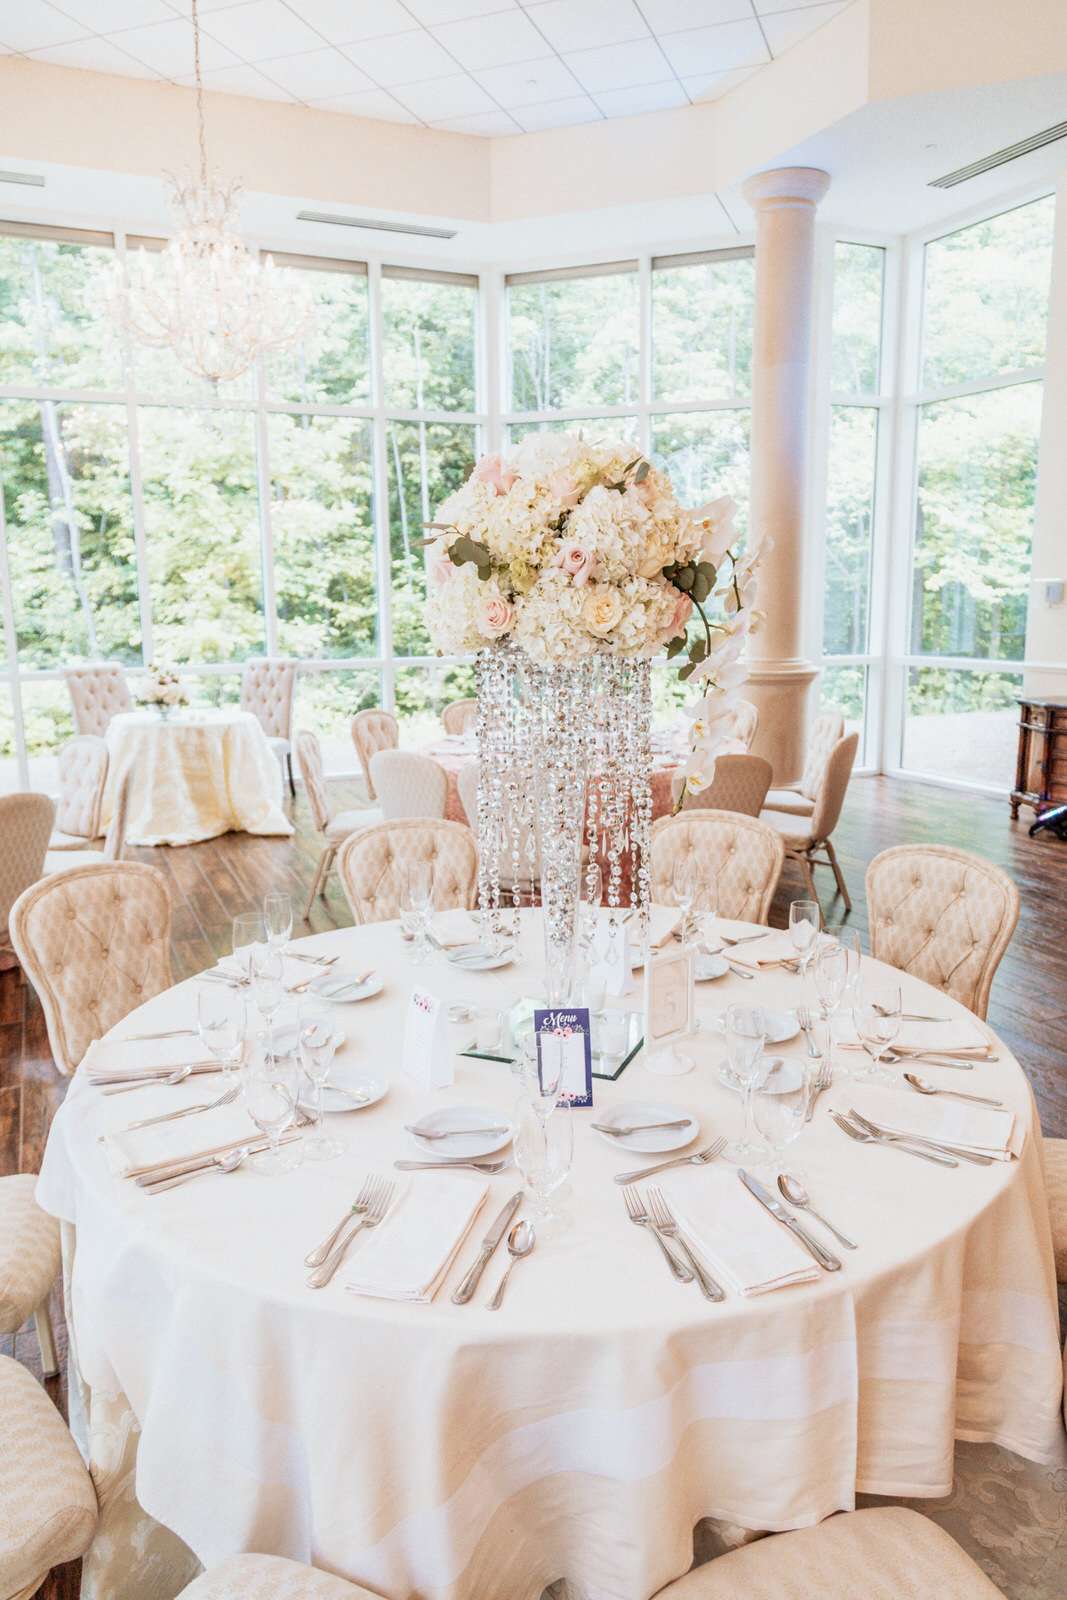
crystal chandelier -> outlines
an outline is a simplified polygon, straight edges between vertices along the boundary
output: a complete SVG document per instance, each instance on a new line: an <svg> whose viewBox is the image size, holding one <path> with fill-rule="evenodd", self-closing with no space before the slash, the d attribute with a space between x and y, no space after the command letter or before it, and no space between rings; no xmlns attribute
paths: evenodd
<svg viewBox="0 0 1067 1600"><path fill-rule="evenodd" d="M107 295L108 311L124 332L143 345L171 349L183 368L216 384L238 377L249 368L260 353L285 348L299 342L315 325L311 298L294 273L279 270L268 255L261 264L242 242L237 202L241 187L208 176L206 151L197 0L191 0L200 161L199 182L182 184L168 177L173 187L171 237L154 265L142 247L125 272L117 261Z"/></svg>

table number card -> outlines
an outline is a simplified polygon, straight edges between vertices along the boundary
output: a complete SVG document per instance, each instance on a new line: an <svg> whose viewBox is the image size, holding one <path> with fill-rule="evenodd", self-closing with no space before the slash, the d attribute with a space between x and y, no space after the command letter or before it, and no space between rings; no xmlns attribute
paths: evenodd
<svg viewBox="0 0 1067 1600"><path fill-rule="evenodd" d="M572 1107L592 1107L592 1068L590 1014L586 1008L561 1008L534 1011L534 1027L538 1042L539 1074L547 1051L559 1052L562 1057L559 1095L566 1098Z"/></svg>
<svg viewBox="0 0 1067 1600"><path fill-rule="evenodd" d="M405 1026L402 1064L405 1072L418 1082L428 1087L449 1087L455 1081L451 1039L445 1007L441 999L415 986L411 993Z"/></svg>
<svg viewBox="0 0 1067 1600"><path fill-rule="evenodd" d="M648 1070L665 1075L681 1075L690 1071L694 1064L692 1059L678 1051L677 1044L690 1035L694 1028L694 956L691 948L675 947L658 954L650 951L645 966L645 1040Z"/></svg>

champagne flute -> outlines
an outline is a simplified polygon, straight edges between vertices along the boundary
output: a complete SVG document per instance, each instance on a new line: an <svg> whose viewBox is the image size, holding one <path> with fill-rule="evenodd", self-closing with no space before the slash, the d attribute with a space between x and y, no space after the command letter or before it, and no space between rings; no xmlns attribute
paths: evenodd
<svg viewBox="0 0 1067 1600"><path fill-rule="evenodd" d="M869 978L861 981L857 989L853 1017L857 1033L864 1049L871 1058L871 1065L856 1074L858 1078L873 1081L892 1081L894 1076L881 1061L882 1054L897 1036L901 1025L902 1000L900 986L889 981Z"/></svg>
<svg viewBox="0 0 1067 1600"><path fill-rule="evenodd" d="M687 853L675 861L672 872L672 886L675 903L682 913L680 938L684 946L689 943L689 922L696 892L696 875L695 864Z"/></svg>
<svg viewBox="0 0 1067 1600"><path fill-rule="evenodd" d="M281 893L266 896L264 900L264 920L268 942L279 949L283 954L291 937L293 918L291 897L287 894Z"/></svg>
<svg viewBox="0 0 1067 1600"><path fill-rule="evenodd" d="M310 1159L325 1160L334 1158L344 1153L345 1145L335 1137L325 1137L323 1130L323 1090L332 1065L336 1047L334 1024L331 1014L319 1005L304 1003L298 1007L298 1043L301 1062L316 1091L315 1102L316 1126L314 1136L305 1143L305 1153Z"/></svg>
<svg viewBox="0 0 1067 1600"><path fill-rule="evenodd" d="M256 948L265 946L267 941L266 929L263 916L258 913L241 913L233 919L232 930L232 950L241 980L246 983L251 982L251 968L253 953Z"/></svg>
<svg viewBox="0 0 1067 1600"><path fill-rule="evenodd" d="M253 1002L263 1018L269 1030L272 1026L274 1017L282 1001L284 991L282 982L283 958L280 950L267 946L254 946L251 961L251 989Z"/></svg>
<svg viewBox="0 0 1067 1600"><path fill-rule="evenodd" d="M826 1047L825 1066L828 1071L833 1071L833 1023L844 994L848 976L848 963L846 951L838 940L828 938L819 946L814 963L814 982L815 992L826 1019ZM839 1075L845 1076L843 1069L838 1069Z"/></svg>
<svg viewBox="0 0 1067 1600"><path fill-rule="evenodd" d="M789 910L789 933L793 948L798 958L801 976L805 974L817 942L821 918L818 904L814 901L798 900L791 902Z"/></svg>
<svg viewBox="0 0 1067 1600"><path fill-rule="evenodd" d="M429 924L433 913L433 896L434 880L433 865L431 861L410 862L407 869L408 891L411 911L416 924L416 946L412 956L412 964L419 965L431 964L433 958L427 936Z"/></svg>
<svg viewBox="0 0 1067 1600"><path fill-rule="evenodd" d="M767 1142L771 1151L770 1164L772 1177L777 1178L783 1169L783 1157L786 1148L802 1131L807 1110L810 1088L809 1078L803 1062L778 1057L771 1064L754 1095L753 1112L757 1130Z"/></svg>
<svg viewBox="0 0 1067 1600"><path fill-rule="evenodd" d="M224 1083L231 1083L243 1052L246 1021L246 1007L243 993L220 985L203 984L197 994L197 1022L200 1041L211 1056L223 1064Z"/></svg>
<svg viewBox="0 0 1067 1600"><path fill-rule="evenodd" d="M269 1150L255 1155L250 1164L254 1170L266 1175L277 1175L291 1170L300 1164L302 1153L299 1141L295 1146L279 1147L279 1139L293 1117L298 1095L299 1068L294 1052L280 1057L274 1053L272 1032L268 1027L262 1039L255 1041L243 1073L243 1086L246 1109L259 1130L269 1141Z"/></svg>
<svg viewBox="0 0 1067 1600"><path fill-rule="evenodd" d="M742 1138L734 1146L734 1156L739 1163L755 1163L765 1159L766 1151L750 1139L750 1125L752 1092L762 1070L765 1035L765 1017L762 1008L747 1005L735 1004L728 1007L723 1020L730 1072L742 1088L744 1121Z"/></svg>

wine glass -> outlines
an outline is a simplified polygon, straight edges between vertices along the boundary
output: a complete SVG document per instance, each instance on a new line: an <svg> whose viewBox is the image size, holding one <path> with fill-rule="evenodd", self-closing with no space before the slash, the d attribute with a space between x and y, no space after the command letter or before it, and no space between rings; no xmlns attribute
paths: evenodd
<svg viewBox="0 0 1067 1600"><path fill-rule="evenodd" d="M251 982L251 969L253 953L256 948L265 946L267 941L266 929L262 913L241 913L233 919L232 932L232 950L241 980L246 983Z"/></svg>
<svg viewBox="0 0 1067 1600"><path fill-rule="evenodd" d="M310 1159L325 1160L334 1158L344 1153L345 1145L335 1137L325 1137L323 1130L323 1090L331 1068L336 1048L336 1040L333 1020L328 1011L318 1005L306 1003L298 1007L298 1047L303 1068L315 1087L315 1108L316 1124L314 1136L304 1144L305 1153Z"/></svg>
<svg viewBox="0 0 1067 1600"><path fill-rule="evenodd" d="M894 1075L881 1062L882 1054L898 1035L901 1024L902 1000L900 986L887 980L863 979L857 988L853 1019L861 1044L871 1059L871 1065L856 1074L858 1078L877 1081L892 1081Z"/></svg>
<svg viewBox="0 0 1067 1600"><path fill-rule="evenodd" d="M267 938L270 944L284 953L292 933L293 914L291 897L287 894L280 893L266 896L264 900L264 919Z"/></svg>
<svg viewBox="0 0 1067 1600"><path fill-rule="evenodd" d="M747 1005L735 1004L728 1007L723 1020L730 1072L742 1088L743 1096L744 1119L742 1139L734 1145L734 1156L738 1162L754 1163L765 1159L766 1151L750 1139L750 1123L752 1092L762 1070L765 1035L765 1017L762 1008Z"/></svg>
<svg viewBox="0 0 1067 1600"><path fill-rule="evenodd" d="M246 1022L246 1008L244 996L241 992L219 985L204 984L200 988L197 998L197 1022L200 1041L213 1058L222 1062L225 1084L231 1082L243 1053Z"/></svg>
<svg viewBox="0 0 1067 1600"><path fill-rule="evenodd" d="M433 913L433 893L434 881L433 864L429 861L416 861L408 864L406 875L408 905L415 927L415 945L411 960L413 965L423 965L431 963L433 959L427 936L429 923ZM402 872L402 883L405 876Z"/></svg>
<svg viewBox="0 0 1067 1600"><path fill-rule="evenodd" d="M243 1086L246 1109L259 1130L269 1141L269 1150L256 1155L250 1163L255 1170L266 1175L275 1175L291 1170L300 1164L302 1153L299 1146L280 1148L279 1139L292 1118L296 1106L300 1071L294 1052L279 1056L274 1053L272 1032L268 1027L262 1039L254 1042L243 1071Z"/></svg>
<svg viewBox="0 0 1067 1600"><path fill-rule="evenodd" d="M253 1002L263 1018L268 1028L272 1027L274 1017L283 999L283 958L280 950L267 945L253 947L251 962L251 989Z"/></svg>
<svg viewBox="0 0 1067 1600"><path fill-rule="evenodd" d="M563 1053L554 1034L547 1030L540 1033L532 1029L523 1039L523 1078L528 1097L541 1123L546 1124L557 1102L562 1073Z"/></svg>
<svg viewBox="0 0 1067 1600"><path fill-rule="evenodd" d="M532 1215L539 1239L551 1239L563 1230L569 1220L565 1214L549 1208L549 1197L564 1183L569 1173L573 1154L573 1120L570 1106L565 1103L545 1122L528 1096L522 1095L516 1103L516 1124L513 1140L516 1165L532 1197Z"/></svg>
<svg viewBox="0 0 1067 1600"><path fill-rule="evenodd" d="M820 945L816 953L813 972L814 988L826 1019L826 1050L825 1065L828 1071L833 1069L833 1021L844 995L848 974L847 953L838 940L826 938ZM839 1075L846 1075L839 1069Z"/></svg>
<svg viewBox="0 0 1067 1600"><path fill-rule="evenodd" d="M675 860L672 872L672 886L675 903L682 912L681 929L681 940L684 945L689 943L689 923L697 887L695 865L687 853Z"/></svg>
<svg viewBox="0 0 1067 1600"><path fill-rule="evenodd" d="M803 1062L778 1058L771 1062L769 1069L758 1086L753 1101L753 1114L757 1130L767 1142L771 1151L771 1174L775 1179L782 1172L784 1151L801 1132L807 1110L810 1088L809 1078Z"/></svg>
<svg viewBox="0 0 1067 1600"><path fill-rule="evenodd" d="M815 949L821 920L820 909L815 901L798 900L791 902L789 910L789 933L793 948L797 955L802 976L806 972L811 956Z"/></svg>

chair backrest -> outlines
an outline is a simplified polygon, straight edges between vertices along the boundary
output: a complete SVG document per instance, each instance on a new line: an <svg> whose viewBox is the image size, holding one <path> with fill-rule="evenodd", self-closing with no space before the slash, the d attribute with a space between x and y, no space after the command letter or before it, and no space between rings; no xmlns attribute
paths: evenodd
<svg viewBox="0 0 1067 1600"><path fill-rule="evenodd" d="M465 698L450 703L442 710L442 721L446 735L460 735L464 733L467 719L477 714L478 702L476 698Z"/></svg>
<svg viewBox="0 0 1067 1600"><path fill-rule="evenodd" d="M128 760L118 774L114 791L111 817L108 824L102 858L108 861L121 861L124 853L126 829L135 772L135 766L133 760Z"/></svg>
<svg viewBox="0 0 1067 1600"><path fill-rule="evenodd" d="M658 819L651 829L652 899L672 903L672 878L676 860L691 855L704 875L717 878L720 915L726 918L765 924L785 857L785 844L776 830L756 818L722 811L695 811Z"/></svg>
<svg viewBox="0 0 1067 1600"><path fill-rule="evenodd" d="M27 792L0 797L0 941L7 942L10 911L21 894L41 877L49 838L55 821L55 805L49 796Z"/></svg>
<svg viewBox="0 0 1067 1600"><path fill-rule="evenodd" d="M1005 871L968 851L941 845L903 845L884 850L870 862L866 875L870 949L875 958L919 978L955 998L981 1018L985 1018L993 976L1017 925L1021 897Z"/></svg>
<svg viewBox="0 0 1067 1600"><path fill-rule="evenodd" d="M380 709L369 709L356 714L352 720L350 731L363 770L369 797L373 800L376 796L369 765L370 757L378 751L385 749L396 749L399 745L399 726L397 720L392 714Z"/></svg>
<svg viewBox="0 0 1067 1600"><path fill-rule="evenodd" d="M478 761L472 761L465 764L457 773L457 788L461 804L466 815L469 826L477 835L478 827L478 792L480 767Z"/></svg>
<svg viewBox="0 0 1067 1600"><path fill-rule="evenodd" d="M158 869L136 862L103 862L73 867L37 882L22 893L11 912L11 939L22 966L37 991L44 1010L53 1057L60 1071L69 1075L77 1068L91 1042L105 1033L132 1010L172 985L169 957L171 906L165 879Z"/></svg>
<svg viewBox="0 0 1067 1600"><path fill-rule="evenodd" d="M242 672L240 695L240 709L255 713L267 738L290 739L293 703L298 663L290 659L268 658L246 660Z"/></svg>
<svg viewBox="0 0 1067 1600"><path fill-rule="evenodd" d="M812 801L816 799L822 784L827 762L835 746L844 736L844 717L840 714L832 711L819 714L812 725L799 792Z"/></svg>
<svg viewBox="0 0 1067 1600"><path fill-rule="evenodd" d="M721 730L724 737L741 741L750 749L757 731L759 723L759 710L755 704L746 700L739 700L733 707L730 717L725 721Z"/></svg>
<svg viewBox="0 0 1067 1600"><path fill-rule="evenodd" d="M464 824L446 820L406 818L358 830L343 843L337 857L337 872L357 923L367 923L396 919L399 915L400 869L413 862L432 861L434 866L434 910L473 909L477 893L478 853L473 833Z"/></svg>
<svg viewBox="0 0 1067 1600"><path fill-rule="evenodd" d="M315 828L323 834L330 823L333 814L326 783L321 746L316 736L308 730L297 731L294 741L298 760Z"/></svg>
<svg viewBox="0 0 1067 1600"><path fill-rule="evenodd" d="M837 825L857 752L859 739L859 732L854 732L837 741L827 759L823 778L816 797L810 823L813 841L828 840Z"/></svg>
<svg viewBox="0 0 1067 1600"><path fill-rule="evenodd" d="M385 821L409 817L442 818L446 815L448 796L448 778L443 768L428 756L396 749L378 750L370 757L369 766L378 803Z"/></svg>
<svg viewBox="0 0 1067 1600"><path fill-rule="evenodd" d="M105 740L97 734L83 734L68 741L59 749L58 762L60 782L60 798L56 808L56 825L60 830L73 836L93 840L99 836L101 808L108 770L109 755Z"/></svg>
<svg viewBox="0 0 1067 1600"><path fill-rule="evenodd" d="M687 794L683 803L683 810L711 809L727 811L757 817L764 804L772 780L773 770L770 762L756 755L726 754L716 757L713 780L704 790Z"/></svg>
<svg viewBox="0 0 1067 1600"><path fill-rule="evenodd" d="M102 737L106 732L111 719L117 713L133 710L133 705L122 666L112 663L95 663L90 665L65 669L65 676L72 703L76 732L80 734L95 734Z"/></svg>

